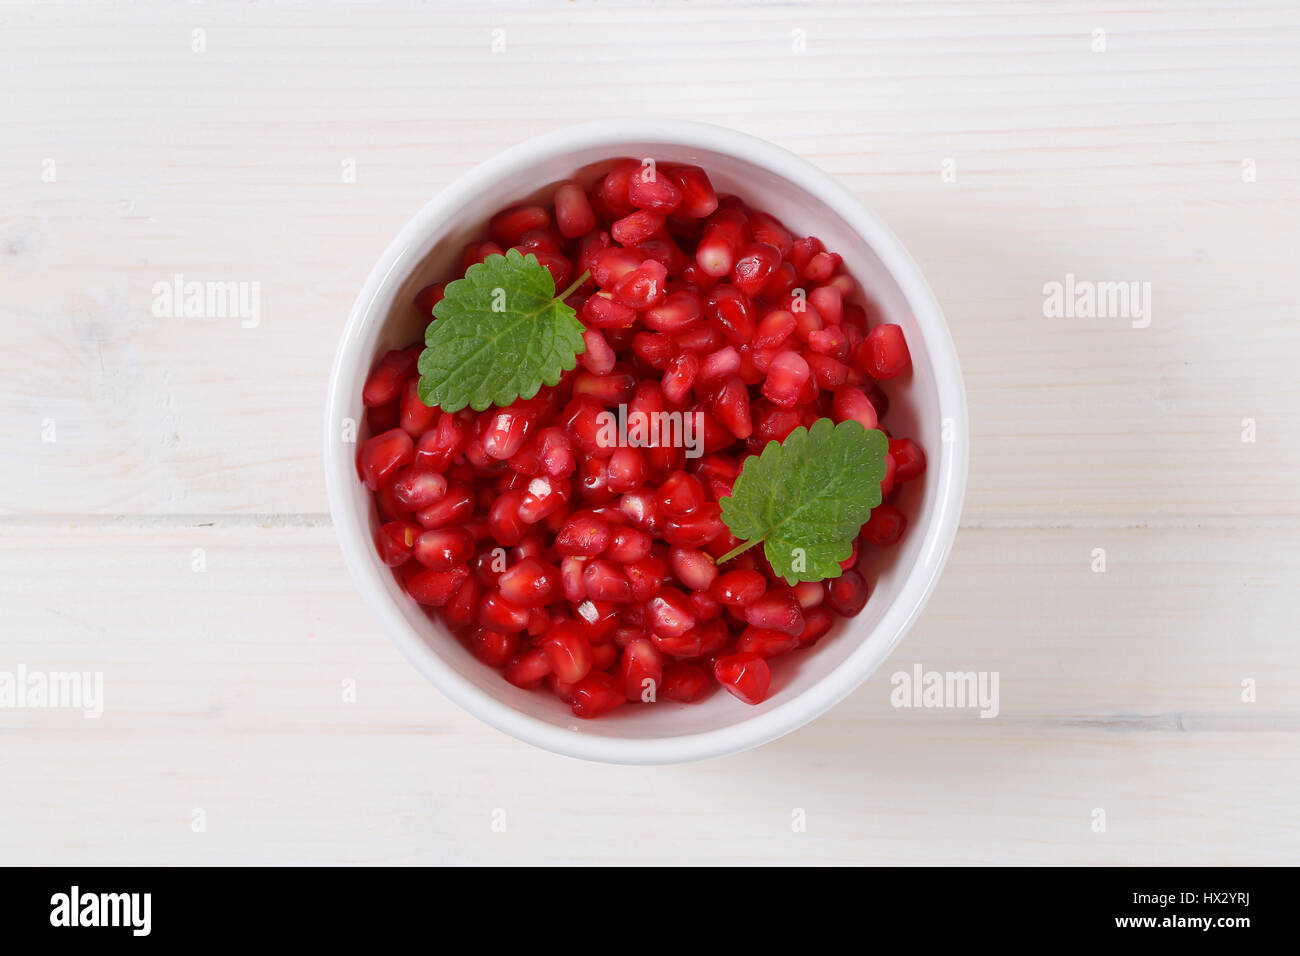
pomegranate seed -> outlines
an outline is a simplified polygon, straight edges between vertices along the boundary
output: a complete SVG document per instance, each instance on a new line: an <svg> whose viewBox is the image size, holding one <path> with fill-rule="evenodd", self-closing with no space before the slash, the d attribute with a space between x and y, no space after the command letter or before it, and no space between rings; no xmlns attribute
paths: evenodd
<svg viewBox="0 0 1300 956"><path fill-rule="evenodd" d="M901 327L891 324L878 325L869 332L860 350L863 369L875 379L888 379L897 376L910 366L910 355Z"/></svg>
<svg viewBox="0 0 1300 956"><path fill-rule="evenodd" d="M473 625L477 610L480 586L476 578L471 574L462 584L450 601L442 609L442 616L448 627L458 632Z"/></svg>
<svg viewBox="0 0 1300 956"><path fill-rule="evenodd" d="M698 166L689 165L663 164L658 168L678 189L682 195L682 200L676 211L693 219L702 219L711 215L718 208L718 197L705 171Z"/></svg>
<svg viewBox="0 0 1300 956"><path fill-rule="evenodd" d="M486 628L508 633L513 633L523 630L529 622L528 610L508 602L499 591L491 591L481 599L478 610L477 620L480 625Z"/></svg>
<svg viewBox="0 0 1300 956"><path fill-rule="evenodd" d="M820 388L833 391L846 383L850 373L850 367L837 359L815 352L804 356L809 364L813 379Z"/></svg>
<svg viewBox="0 0 1300 956"><path fill-rule="evenodd" d="M586 371L579 373L573 381L573 392L575 396L586 395L606 406L623 404L632 396L637 383L636 378L625 368L621 371L617 370L605 375L596 375Z"/></svg>
<svg viewBox="0 0 1300 956"><path fill-rule="evenodd" d="M611 560L624 564L642 560L651 553L653 543L651 537L638 529L624 527L616 529L611 536L611 542L606 553Z"/></svg>
<svg viewBox="0 0 1300 956"><path fill-rule="evenodd" d="M736 651L743 653L755 653L764 658L772 658L789 652L799 646L799 638L784 632L750 626L741 635L736 644Z"/></svg>
<svg viewBox="0 0 1300 956"><path fill-rule="evenodd" d="M671 334L680 332L698 324L703 316L701 300L698 294L689 290L679 290L671 293L659 304L646 310L641 321L652 330Z"/></svg>
<svg viewBox="0 0 1300 956"><path fill-rule="evenodd" d="M666 662L663 668L663 677L659 695L667 699L683 703L694 703L707 695L712 687L710 676L706 671L693 665L676 662Z"/></svg>
<svg viewBox="0 0 1300 956"><path fill-rule="evenodd" d="M741 291L750 296L756 296L761 292L781 262L781 253L777 247L764 242L754 242L740 250L732 268L732 281Z"/></svg>
<svg viewBox="0 0 1300 956"><path fill-rule="evenodd" d="M398 400L408 378L416 372L416 360L409 352L398 350L394 350L385 354L373 368L363 388L363 402L366 407L381 406Z"/></svg>
<svg viewBox="0 0 1300 956"><path fill-rule="evenodd" d="M926 461L923 449L913 440L904 438L900 439L890 438L889 443L889 454L894 460L896 464L896 481L905 482L920 476L925 471Z"/></svg>
<svg viewBox="0 0 1300 956"><path fill-rule="evenodd" d="M799 637L799 647L809 647L826 634L833 625L834 619L831 611L824 606L819 605L808 610L805 615L805 628Z"/></svg>
<svg viewBox="0 0 1300 956"><path fill-rule="evenodd" d="M622 447L615 450L609 459L607 488L613 493L620 494L637 488L644 483L646 475L646 464L644 456L636 448Z"/></svg>
<svg viewBox="0 0 1300 956"><path fill-rule="evenodd" d="M624 646L616 675L622 685L624 694L628 701L650 703L656 701L663 681L663 656L651 640L644 636L629 641Z"/></svg>
<svg viewBox="0 0 1300 956"><path fill-rule="evenodd" d="M597 671L591 673L577 684L572 693L570 700L572 711L577 717L592 718L601 715L626 702L626 698L621 685L617 678L610 674Z"/></svg>
<svg viewBox="0 0 1300 956"><path fill-rule="evenodd" d="M744 240L745 224L744 214L727 208L714 214L706 225L696 253L696 261L702 271L708 275L718 277L729 275L733 271L737 250Z"/></svg>
<svg viewBox="0 0 1300 956"><path fill-rule="evenodd" d="M605 643L619 624L620 604L590 599L586 599L577 604L574 609L577 621L588 641L594 646Z"/></svg>
<svg viewBox="0 0 1300 956"><path fill-rule="evenodd" d="M578 624L571 620L563 620L554 624L546 631L542 646L552 672L558 679L567 683L577 683L586 677L592 666L592 649Z"/></svg>
<svg viewBox="0 0 1300 956"><path fill-rule="evenodd" d="M504 249L516 245L527 231L534 229L544 229L550 227L550 213L541 206L530 205L513 207L502 212L493 217L489 224L489 232L494 242Z"/></svg>
<svg viewBox="0 0 1300 956"><path fill-rule="evenodd" d="M582 187L575 183L567 182L557 187L554 197L555 217L556 225L563 237L571 239L585 235L595 228L596 223L595 214Z"/></svg>
<svg viewBox="0 0 1300 956"><path fill-rule="evenodd" d="M665 220L664 216L658 212L648 209L639 209L634 212L614 222L610 229L612 238L624 246L636 246L663 230Z"/></svg>
<svg viewBox="0 0 1300 956"><path fill-rule="evenodd" d="M611 539L611 529L607 521L589 513L579 513L569 518L556 536L555 545L559 554L569 556L595 556L604 552Z"/></svg>
<svg viewBox="0 0 1300 956"><path fill-rule="evenodd" d="M584 303L582 309L583 322L590 329L616 330L629 328L635 323L637 315L635 310L615 301L610 293L600 292L589 297Z"/></svg>
<svg viewBox="0 0 1300 956"><path fill-rule="evenodd" d="M746 605L745 610L747 623L756 627L780 631L796 636L802 631L804 624L802 610L798 602L790 591L783 589L770 591Z"/></svg>
<svg viewBox="0 0 1300 956"><path fill-rule="evenodd" d="M543 649L537 648L528 650L510 659L505 665L503 673L506 680L515 685L527 689L538 686L551 672L551 666Z"/></svg>
<svg viewBox="0 0 1300 956"><path fill-rule="evenodd" d="M583 332L584 350L578 360L587 371L599 376L609 373L615 366L617 359L616 354L599 328L588 328Z"/></svg>
<svg viewBox="0 0 1300 956"><path fill-rule="evenodd" d="M519 518L526 523L534 524L560 508L567 502L570 495L569 483L564 479L552 478L548 476L539 476L530 480L518 508Z"/></svg>
<svg viewBox="0 0 1300 956"><path fill-rule="evenodd" d="M852 617L861 612L868 599L868 588L862 576L855 570L846 570L838 577L830 580L828 584L826 602L832 610L844 617Z"/></svg>
<svg viewBox="0 0 1300 956"><path fill-rule="evenodd" d="M717 419L738 439L748 438L753 432L753 428L748 388L738 376L732 374L716 390L711 401L712 410Z"/></svg>
<svg viewBox="0 0 1300 956"><path fill-rule="evenodd" d="M667 272L663 265L653 260L644 260L640 266L624 275L610 289L611 293L616 301L628 307L639 310L658 304L664 297L664 288Z"/></svg>
<svg viewBox="0 0 1300 956"><path fill-rule="evenodd" d="M755 242L769 244L777 248L779 257L783 259L789 256L793 245L793 238L780 222L773 217L761 212L751 213L749 221L750 230Z"/></svg>
<svg viewBox="0 0 1300 956"><path fill-rule="evenodd" d="M512 605L523 608L534 608L546 606L560 590L560 570L533 557L526 557L500 574L497 585L500 596Z"/></svg>
<svg viewBox="0 0 1300 956"><path fill-rule="evenodd" d="M824 588L821 582L799 582L792 587L793 593L801 608L805 611L813 607L820 605L824 598Z"/></svg>
<svg viewBox="0 0 1300 956"><path fill-rule="evenodd" d="M413 552L416 560L421 564L433 570L446 571L466 563L474 552L474 537L462 528L443 528L424 531L415 539Z"/></svg>
<svg viewBox="0 0 1300 956"><path fill-rule="evenodd" d="M808 295L808 302L820 315L827 326L838 326L842 322L843 314L843 297L839 289L833 285L829 284L816 287Z"/></svg>
<svg viewBox="0 0 1300 956"><path fill-rule="evenodd" d="M631 588L626 576L612 562L597 558L586 562L583 574L583 583L587 595L595 600L623 603L631 601Z"/></svg>
<svg viewBox="0 0 1300 956"><path fill-rule="evenodd" d="M669 551L670 562L673 572L681 583L692 590L700 591L709 589L713 582L718 576L718 569L713 560L707 553L695 548L673 547Z"/></svg>
<svg viewBox="0 0 1300 956"><path fill-rule="evenodd" d="M804 278L816 282L822 282L830 278L839 266L842 258L836 253L819 252L811 258L801 271Z"/></svg>
<svg viewBox="0 0 1300 956"><path fill-rule="evenodd" d="M414 464L417 468L442 473L446 471L454 458L462 449L465 438L465 431L454 415L447 414L440 417L434 429L423 433L414 454Z"/></svg>
<svg viewBox="0 0 1300 956"><path fill-rule="evenodd" d="M644 558L626 563L623 570L629 581L633 599L640 602L647 602L661 590L667 571L667 565L657 557L651 555Z"/></svg>
<svg viewBox="0 0 1300 956"><path fill-rule="evenodd" d="M711 594L721 602L730 606L743 607L758 600L766 591L767 583L763 575L755 570L737 569L722 573L710 586Z"/></svg>
<svg viewBox="0 0 1300 956"><path fill-rule="evenodd" d="M767 377L762 384L762 394L776 405L788 407L795 405L798 401L800 393L812 373L807 362L799 353L787 350L778 353L772 360Z"/></svg>
<svg viewBox="0 0 1300 956"><path fill-rule="evenodd" d="M435 424L441 412L438 408L425 405L418 395L418 380L410 379L403 388L400 407L399 426L416 440Z"/></svg>
<svg viewBox="0 0 1300 956"><path fill-rule="evenodd" d="M424 287L415 295L414 304L416 309L427 321L431 316L433 307L445 297L446 282L439 282Z"/></svg>
<svg viewBox="0 0 1300 956"><path fill-rule="evenodd" d="M720 508L716 503L707 502L695 512L681 519L665 518L662 536L670 545L678 545L690 547L703 547L719 535L726 533L727 529L720 516Z"/></svg>
<svg viewBox="0 0 1300 956"><path fill-rule="evenodd" d="M422 604L441 607L451 600L469 576L469 569L465 565L448 570L438 571L428 569L418 572L406 581L406 590L413 599Z"/></svg>
<svg viewBox="0 0 1300 956"><path fill-rule="evenodd" d="M837 423L851 420L859 422L865 429L875 429L878 423L875 409L863 391L855 386L845 386L833 392L832 405L832 416Z"/></svg>
<svg viewBox="0 0 1300 956"><path fill-rule="evenodd" d="M873 510L861 531L861 537L869 542L878 546L886 546L898 543L906 527L906 519L901 511L889 504L882 504Z"/></svg>
<svg viewBox="0 0 1300 956"><path fill-rule="evenodd" d="M723 656L714 664L714 675L718 682L732 694L743 702L753 705L760 703L767 698L770 687L771 674L768 665L762 657L752 651Z"/></svg>
<svg viewBox="0 0 1300 956"><path fill-rule="evenodd" d="M412 464L399 472L392 484L393 493L398 503L409 510L417 510L429 507L444 496L449 485L445 477L437 472L417 470Z"/></svg>
<svg viewBox="0 0 1300 956"><path fill-rule="evenodd" d="M777 348L789 338L796 330L797 322L793 313L783 309L776 309L764 316L757 326L753 340L753 346L757 349L770 349Z"/></svg>
<svg viewBox="0 0 1300 956"><path fill-rule="evenodd" d="M679 637L695 626L695 619L686 596L673 587L662 587L658 593L646 603L647 623L651 631L656 635L663 637Z"/></svg>
<svg viewBox="0 0 1300 956"><path fill-rule="evenodd" d="M702 360L697 378L701 385L707 385L734 374L740 369L740 356L734 347L728 345L709 354Z"/></svg>
<svg viewBox="0 0 1300 956"><path fill-rule="evenodd" d="M706 492L699 479L682 471L676 471L669 476L660 487L656 497L660 512L669 518L680 518L688 516L699 509L706 499Z"/></svg>
<svg viewBox="0 0 1300 956"><path fill-rule="evenodd" d="M478 659L491 666L502 667L513 655L518 645L517 635L493 631L477 626L471 633L469 638L470 650Z"/></svg>
<svg viewBox="0 0 1300 956"><path fill-rule="evenodd" d="M706 296L703 304L705 315L716 325L733 344L740 345L749 343L754 334L755 330L752 306L743 292L734 285L719 285Z"/></svg>
<svg viewBox="0 0 1300 956"><path fill-rule="evenodd" d="M665 215L674 211L681 204L683 197L682 191L665 175L661 175L654 166L643 166L641 170L631 178L628 190L628 197L632 205L644 210L653 210Z"/></svg>
<svg viewBox="0 0 1300 956"><path fill-rule="evenodd" d="M393 567L401 565L411 557L414 545L420 530L418 526L404 520L395 520L383 524L377 534L377 544L382 558L388 566Z"/></svg>
<svg viewBox="0 0 1300 956"><path fill-rule="evenodd" d="M410 436L400 428L393 428L369 439L362 445L358 457L359 470L368 488L373 491L387 484L403 466L411 462L414 457L414 446Z"/></svg>
<svg viewBox="0 0 1300 956"><path fill-rule="evenodd" d="M475 504L473 491L466 485L453 484L449 486L444 496L431 505L417 512L417 519L424 529L433 529L461 523L471 515Z"/></svg>
<svg viewBox="0 0 1300 956"><path fill-rule="evenodd" d="M523 537L526 529L525 524L520 516L519 511L524 495L522 491L515 489L500 495L491 506L488 517L488 527L490 535L499 543L506 546L517 545Z"/></svg>

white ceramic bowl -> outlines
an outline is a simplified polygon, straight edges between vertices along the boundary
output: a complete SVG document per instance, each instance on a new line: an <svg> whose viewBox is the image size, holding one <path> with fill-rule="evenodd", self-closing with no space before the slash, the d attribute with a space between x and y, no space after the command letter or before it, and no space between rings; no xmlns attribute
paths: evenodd
<svg viewBox="0 0 1300 956"><path fill-rule="evenodd" d="M585 759L630 764L681 762L737 752L769 741L809 722L846 696L884 661L913 622L937 581L957 529L967 471L967 411L959 365L944 318L920 271L896 238L859 201L826 174L784 149L732 130L698 123L649 120L593 122L528 140L471 170L423 207L384 252L356 300L334 362L325 423L325 463L331 512L351 574L372 609L403 653L449 698L498 729L549 750ZM873 593L860 616L840 623L814 647L774 660L771 697L759 706L747 706L721 690L698 704L628 705L590 722L575 718L566 704L547 692L520 690L474 658L465 647L410 599L378 557L372 538L378 523L370 494L357 478L348 423L357 423L365 440L362 385L377 355L422 339L423 323L411 304L417 290L450 274L466 243L484 234L487 218L503 207L532 198L545 199L555 184L573 178L588 182L620 156L697 164L706 170L719 193L734 193L785 222L795 233L816 235L835 251L885 319L903 326L913 361L913 372L885 384L892 405L884 421L894 432L918 439L928 458L924 479L904 485L904 508L911 520L904 541L868 571Z"/></svg>

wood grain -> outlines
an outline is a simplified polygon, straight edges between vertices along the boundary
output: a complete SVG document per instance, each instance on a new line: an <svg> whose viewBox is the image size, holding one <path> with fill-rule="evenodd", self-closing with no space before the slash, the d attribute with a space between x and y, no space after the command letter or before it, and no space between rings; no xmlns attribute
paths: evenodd
<svg viewBox="0 0 1300 956"><path fill-rule="evenodd" d="M98 722L64 712L0 711L7 780L0 802L0 861L85 863L570 862L1294 863L1300 850L1300 669L1295 650L1300 392L1293 260L1300 230L1300 5L1075 3L691 3L0 5L0 328L0 664L103 670L108 709ZM918 259L944 307L963 363L972 416L971 480L962 532L942 586L896 657L832 714L760 751L690 767L593 767L532 750L477 723L428 687L378 632L344 574L325 506L318 437L329 363L352 299L382 248L418 207L471 166L528 136L589 117L660 114L722 123L782 144L828 170L882 215ZM1000 717L890 708L889 674L912 664L1001 674ZM260 283L262 322L155 318L152 287L175 276ZM1152 320L1046 318L1043 285L1076 277L1151 283ZM808 811L808 833L790 832L793 809ZM357 681L357 703L341 703L340 680ZM191 832L193 808L208 810L207 832ZM507 810L507 832L489 829L494 808ZM1091 571L1093 549L1106 549L1107 572ZM1107 833L1089 827L1096 807L1106 809ZM682 838L647 841L647 826Z"/></svg>

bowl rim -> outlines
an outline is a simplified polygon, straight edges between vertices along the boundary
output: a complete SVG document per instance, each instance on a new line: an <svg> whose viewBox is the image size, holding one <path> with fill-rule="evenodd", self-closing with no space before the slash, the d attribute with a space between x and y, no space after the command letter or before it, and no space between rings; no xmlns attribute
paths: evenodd
<svg viewBox="0 0 1300 956"><path fill-rule="evenodd" d="M415 668L456 704L499 730L546 750L585 760L636 765L684 762L741 752L790 733L831 709L863 682L890 656L919 614L939 579L955 538L964 499L969 453L967 402L957 354L940 307L916 263L893 233L857 198L823 170L780 146L732 129L694 121L647 119L593 121L551 131L520 143L479 164L447 186L412 217L374 265L354 303L332 364L325 414L324 459L330 514L352 579L394 643ZM351 505L351 484L355 482L355 444L344 441L337 423L347 419L352 396L342 386L348 369L361 360L359 350L382 291L406 278L428 233L462 205L465 197L491 189L495 183L544 157L606 146L615 156L620 145L644 142L687 146L732 155L765 168L824 202L861 236L897 284L921 329L933 369L941 420L952 421L948 454L941 456L933 521L893 603L856 650L821 680L783 704L723 728L668 737L634 738L596 736L560 727L520 711L466 680L429 647L386 595L379 562L365 559L372 547L368 520Z"/></svg>

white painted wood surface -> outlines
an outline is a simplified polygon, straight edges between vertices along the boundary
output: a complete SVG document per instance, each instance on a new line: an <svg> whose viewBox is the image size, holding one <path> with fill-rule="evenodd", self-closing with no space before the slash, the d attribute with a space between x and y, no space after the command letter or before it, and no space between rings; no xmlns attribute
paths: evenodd
<svg viewBox="0 0 1300 956"><path fill-rule="evenodd" d="M868 862L903 863L1281 863L1300 859L1299 395L1295 252L1300 245L1300 8L1295 4L931 3L843 4L580 3L552 4L328 4L6 5L0 8L0 463L0 666L104 671L105 716L95 721L64 711L0 710L0 863ZM326 513L317 437L329 360L353 296L378 253L414 210L469 166L526 137L572 121L634 112L712 120L785 144L838 176L890 222L926 271L947 313L964 365L972 412L972 469L966 514L949 569L926 613L889 663L831 715L757 752L692 766L634 769L588 765L533 750L477 723L424 684L376 628L347 579ZM932 669L999 671L1001 714L892 709L888 675L919 662ZM151 288L174 276L260 283L261 324L155 318ZM1044 318L1043 285L1065 278L1151 282L1152 322ZM1106 549L1106 573L1091 570L1093 549Z"/></svg>

